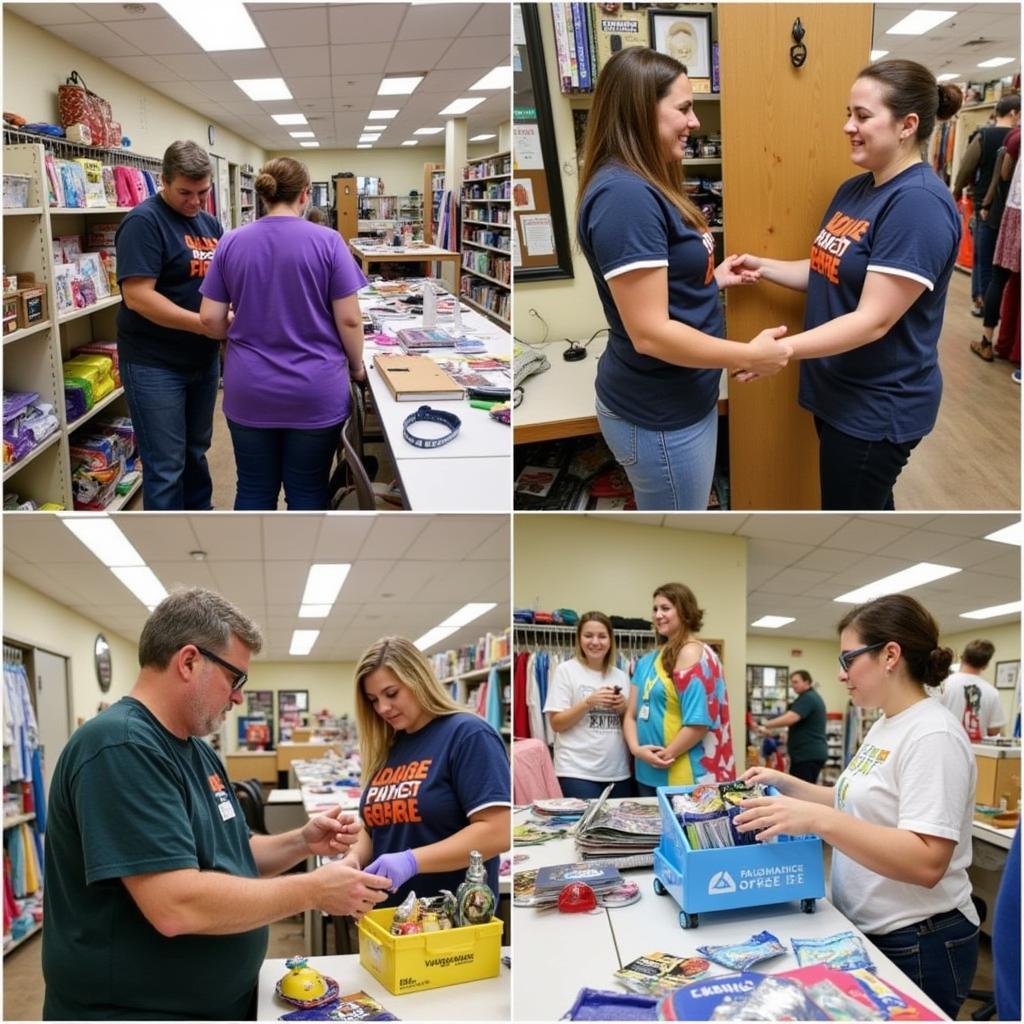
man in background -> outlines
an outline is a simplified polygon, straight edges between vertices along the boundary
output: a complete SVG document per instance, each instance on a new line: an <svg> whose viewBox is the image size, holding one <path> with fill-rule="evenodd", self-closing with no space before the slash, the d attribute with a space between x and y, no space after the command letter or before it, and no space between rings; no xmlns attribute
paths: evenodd
<svg viewBox="0 0 1024 1024"><path fill-rule="evenodd" d="M982 678L981 673L988 667L995 650L994 646L989 640L977 639L967 644L961 656L960 670L944 680L942 691L938 697L962 724L971 742L978 742L988 736L1000 735L1006 720L998 692L992 684Z"/></svg>
<svg viewBox="0 0 1024 1024"><path fill-rule="evenodd" d="M782 715L762 723L757 729L763 736L776 729L788 728L787 746L790 759L789 774L815 785L827 756L826 725L826 708L823 700L815 689L810 673L804 670L797 670L791 674L790 683L797 697Z"/></svg>

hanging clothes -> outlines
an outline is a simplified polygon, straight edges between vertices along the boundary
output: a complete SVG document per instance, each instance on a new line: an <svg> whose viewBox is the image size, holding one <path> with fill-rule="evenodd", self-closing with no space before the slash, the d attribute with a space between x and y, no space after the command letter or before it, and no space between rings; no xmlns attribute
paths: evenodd
<svg viewBox="0 0 1024 1024"><path fill-rule="evenodd" d="M513 736L517 739L531 738L527 698L527 687L529 652L521 649L514 655L513 682Z"/></svg>
<svg viewBox="0 0 1024 1024"><path fill-rule="evenodd" d="M490 671L486 685L487 689L486 702L484 717L497 731L501 730L503 723L503 713L501 695L501 683L498 669L494 667Z"/></svg>

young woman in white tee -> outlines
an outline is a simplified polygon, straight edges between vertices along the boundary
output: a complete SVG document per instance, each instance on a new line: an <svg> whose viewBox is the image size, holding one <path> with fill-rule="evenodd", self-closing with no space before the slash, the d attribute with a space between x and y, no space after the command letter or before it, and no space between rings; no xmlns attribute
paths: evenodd
<svg viewBox="0 0 1024 1024"><path fill-rule="evenodd" d="M973 904L967 870L972 858L971 833L976 781L976 765L964 729L942 704L927 697L924 687L938 684L948 673L953 651L938 646L938 627L932 616L914 598L892 594L853 609L839 622L841 680L856 707L881 708L882 714L833 788L814 785L770 769L750 768L743 779L775 786L784 796L750 799L736 822L739 830L757 830L757 838L816 833L832 846L832 902L880 949L954 1020L973 982L977 959L979 917Z"/></svg>
<svg viewBox="0 0 1024 1024"><path fill-rule="evenodd" d="M591 799L600 795L609 783L615 783L612 797L632 796L632 773L628 750L622 732L622 718L627 706L628 678L615 664L614 636L610 620L601 612L591 611L581 615L577 626L575 657L557 666L543 709L555 733L554 768L564 796Z"/></svg>

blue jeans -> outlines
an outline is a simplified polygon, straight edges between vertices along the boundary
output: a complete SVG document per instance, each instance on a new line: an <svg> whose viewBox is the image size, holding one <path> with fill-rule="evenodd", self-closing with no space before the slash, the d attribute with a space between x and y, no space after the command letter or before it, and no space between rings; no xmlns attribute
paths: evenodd
<svg viewBox="0 0 1024 1024"><path fill-rule="evenodd" d="M206 368L188 371L125 362L121 362L121 375L143 466L142 483L143 503L145 511L207 510L211 508L212 484L206 455L211 443L219 373L217 359L212 359Z"/></svg>
<svg viewBox="0 0 1024 1024"><path fill-rule="evenodd" d="M992 227L987 220L982 220L976 212L972 218L973 250L972 275L972 299L984 300L991 277L998 231L998 226Z"/></svg>
<svg viewBox="0 0 1024 1024"><path fill-rule="evenodd" d="M706 417L691 426L670 431L650 431L617 416L597 400L596 409L602 434L609 448L626 473L632 486L638 510L650 511L673 510L707 511L717 451L718 418L717 407L713 407Z"/></svg>
<svg viewBox="0 0 1024 1024"><path fill-rule="evenodd" d="M228 420L234 450L237 473L235 510L273 510L277 508L278 497L283 484L288 509L302 511L329 509L330 499L328 486L332 462L337 449L342 423L316 429L288 429L248 427Z"/></svg>
<svg viewBox="0 0 1024 1024"><path fill-rule="evenodd" d="M953 910L883 935L866 936L947 1014L954 1020L972 985L978 958L979 928L968 920L960 911Z"/></svg>
<svg viewBox="0 0 1024 1024"><path fill-rule="evenodd" d="M558 780L564 797L588 800L598 798L609 784L608 782L596 781L578 778L558 776ZM614 782L610 798L627 798L633 795L632 781L628 779Z"/></svg>

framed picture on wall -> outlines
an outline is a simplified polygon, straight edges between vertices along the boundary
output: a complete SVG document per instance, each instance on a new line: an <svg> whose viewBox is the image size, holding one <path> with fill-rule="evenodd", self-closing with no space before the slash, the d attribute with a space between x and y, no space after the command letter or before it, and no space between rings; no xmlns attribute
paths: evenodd
<svg viewBox="0 0 1024 1024"><path fill-rule="evenodd" d="M692 79L710 79L712 74L711 12L651 9L649 13L651 48L674 58L687 67L688 76Z"/></svg>
<svg viewBox="0 0 1024 1024"><path fill-rule="evenodd" d="M997 689L1004 690L1012 690L1016 688L1020 669L1020 660L1009 661L997 662L995 668L995 684Z"/></svg>

